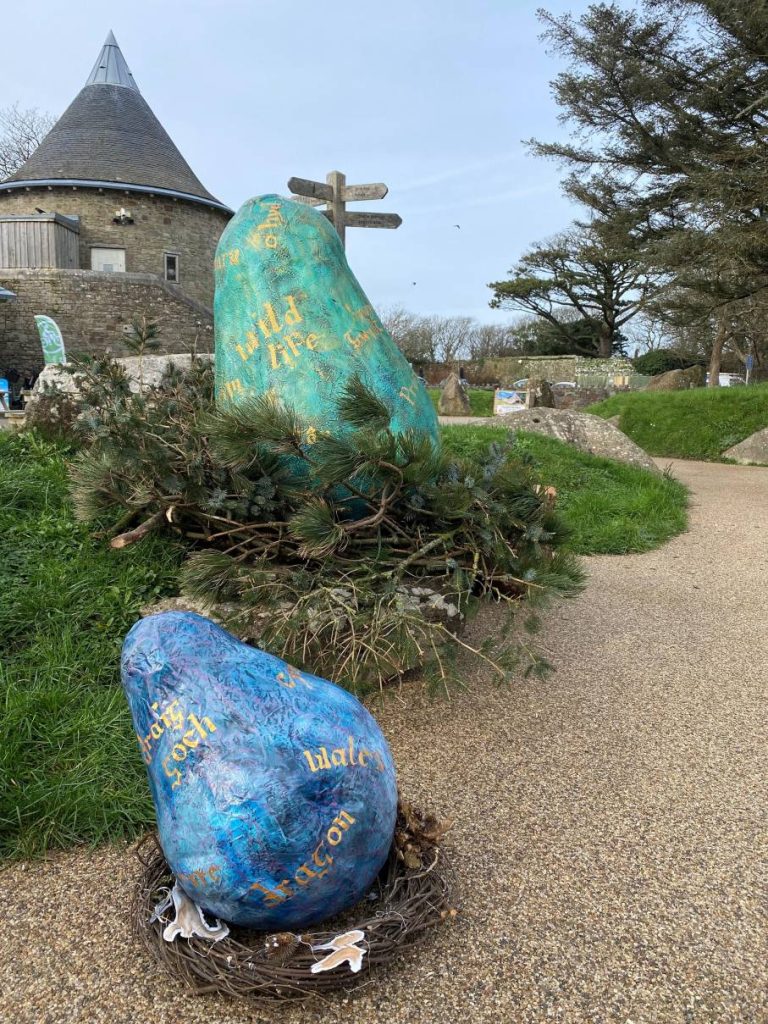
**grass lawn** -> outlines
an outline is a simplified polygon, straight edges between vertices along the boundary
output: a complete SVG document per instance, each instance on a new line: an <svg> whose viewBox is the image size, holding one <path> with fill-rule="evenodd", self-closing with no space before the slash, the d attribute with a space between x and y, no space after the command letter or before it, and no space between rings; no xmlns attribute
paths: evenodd
<svg viewBox="0 0 768 1024"><path fill-rule="evenodd" d="M112 551L72 519L68 497L64 451L28 435L0 436L0 707L0 857L31 857L48 849L135 835L155 821L143 766L132 732L129 711L119 683L119 656L123 639L143 604L172 591L181 551L166 538L151 537L120 552ZM539 467L542 481L558 488L558 503L573 532L572 548L580 553L638 551L654 547L685 527L686 491L678 484L642 471L588 456L548 438L527 435L518 443ZM443 432L450 450L468 456L506 437L502 429L485 427L447 427Z"/></svg>
<svg viewBox="0 0 768 1024"><path fill-rule="evenodd" d="M493 390L488 390L473 388L468 388L468 396L472 415L480 417L491 417L493 414L493 404L494 394ZM437 410L441 389L439 388L427 388L428 392L435 408Z"/></svg>
<svg viewBox="0 0 768 1024"><path fill-rule="evenodd" d="M687 490L682 484L666 476L660 476L639 468L583 453L554 439L532 434L519 434L516 445L533 460L542 482L557 488L557 507L570 529L572 550L580 554L619 554L651 550L685 529L687 524ZM444 441L455 454L469 457L493 443L499 443L506 433L500 428L480 426L453 426L443 428Z"/></svg>
<svg viewBox="0 0 768 1024"><path fill-rule="evenodd" d="M51 848L127 834L153 822L153 810L119 679L119 658L123 637L138 616L139 606L172 589L180 554L171 544L155 539L120 552L110 551L73 520L67 498L66 464L59 449L26 436L0 436L0 738L0 855L27 856Z"/></svg>
<svg viewBox="0 0 768 1024"><path fill-rule="evenodd" d="M723 452L758 430L768 427L768 384L724 388L703 388L671 392L642 392L616 395L586 410L605 418L620 415L619 428L651 455L711 461L720 461Z"/></svg>

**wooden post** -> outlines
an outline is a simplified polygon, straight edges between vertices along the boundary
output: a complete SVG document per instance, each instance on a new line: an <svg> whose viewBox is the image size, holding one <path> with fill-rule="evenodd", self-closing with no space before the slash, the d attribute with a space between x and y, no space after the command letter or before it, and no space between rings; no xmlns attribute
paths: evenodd
<svg viewBox="0 0 768 1024"><path fill-rule="evenodd" d="M346 175L337 171L333 171L327 174L326 182L333 190L333 198L328 207L332 215L332 222L340 238L343 247L345 244L345 228L346 224L344 194Z"/></svg>

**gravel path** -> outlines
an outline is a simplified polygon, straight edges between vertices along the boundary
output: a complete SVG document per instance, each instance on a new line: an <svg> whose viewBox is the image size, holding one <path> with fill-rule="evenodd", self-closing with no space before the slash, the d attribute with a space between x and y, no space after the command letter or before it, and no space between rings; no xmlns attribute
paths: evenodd
<svg viewBox="0 0 768 1024"><path fill-rule="evenodd" d="M404 791L457 821L451 836L463 918L438 933L433 945L409 956L355 999L324 1007L262 1014L239 1005L190 996L152 964L130 940L125 919L135 865L130 851L114 849L57 856L45 864L15 865L0 874L5 922L0 943L0 1021L36 1024L108 1022L112 1024L216 1024L268 1020L297 1024L342 1020L379 1024L432 1024L440 1021L664 1024L764 1024L768 1019L768 945L765 913L766 793L766 668L768 664L768 470L679 462L674 471L693 488L692 530L656 552L639 556L590 558L591 583L584 596L553 611L545 638L558 671L548 682L521 682L501 691L481 680L450 702L428 703L412 685L378 711L397 756Z"/></svg>

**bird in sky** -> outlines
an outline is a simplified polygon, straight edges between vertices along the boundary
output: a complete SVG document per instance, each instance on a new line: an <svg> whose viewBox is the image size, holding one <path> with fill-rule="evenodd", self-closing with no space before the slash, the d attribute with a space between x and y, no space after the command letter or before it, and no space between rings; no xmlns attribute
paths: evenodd
<svg viewBox="0 0 768 1024"><path fill-rule="evenodd" d="M455 228L460 229L460 225L459 224L455 224L454 227L457 227Z"/></svg>

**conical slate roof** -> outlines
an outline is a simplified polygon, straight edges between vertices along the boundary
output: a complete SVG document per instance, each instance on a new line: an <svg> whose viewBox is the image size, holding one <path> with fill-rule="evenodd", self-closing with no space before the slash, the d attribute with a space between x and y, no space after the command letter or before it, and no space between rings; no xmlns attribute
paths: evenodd
<svg viewBox="0 0 768 1024"><path fill-rule="evenodd" d="M229 211L199 181L140 93L112 32L110 32L86 84L25 164L0 186L4 189L43 184L60 184L122 189L169 194Z"/></svg>

